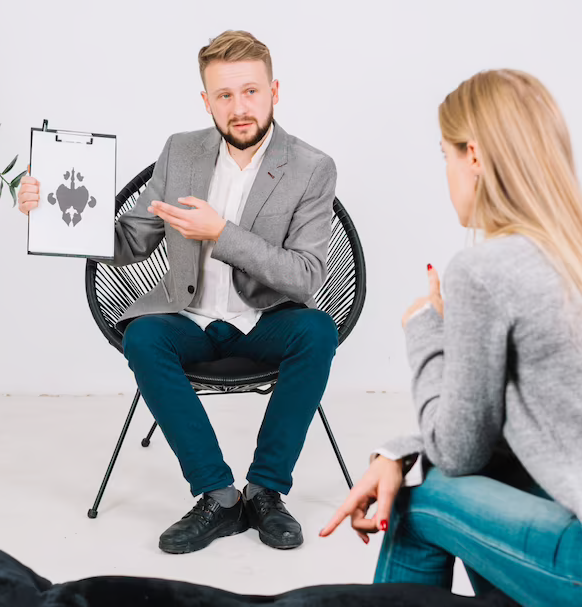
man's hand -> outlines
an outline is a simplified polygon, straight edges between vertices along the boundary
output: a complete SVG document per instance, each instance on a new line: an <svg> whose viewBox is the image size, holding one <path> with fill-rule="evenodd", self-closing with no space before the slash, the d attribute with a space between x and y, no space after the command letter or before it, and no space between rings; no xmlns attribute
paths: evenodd
<svg viewBox="0 0 582 607"><path fill-rule="evenodd" d="M192 207L191 209L184 209L173 206L160 201L152 201L148 211L158 216L168 223L186 238L202 241L207 240L217 241L226 225L226 221L205 201L192 197L178 198L179 203Z"/></svg>
<svg viewBox="0 0 582 607"><path fill-rule="evenodd" d="M402 460L394 461L379 455L371 464L367 472L362 478L352 489L345 502L337 511L329 523L320 533L321 538L329 536L347 516L351 516L352 526L362 540L367 544L369 541L368 534L387 530L392 506L402 483ZM376 500L378 504L377 514L370 518L366 518L367 511Z"/></svg>
<svg viewBox="0 0 582 607"><path fill-rule="evenodd" d="M428 297L424 297L416 300L412 306L407 310L402 319L403 329L412 315L430 302L442 318L444 314L444 304L440 290L440 281L437 271L429 265L428 267L429 293Z"/></svg>
<svg viewBox="0 0 582 607"><path fill-rule="evenodd" d="M39 189L40 183L36 179L29 175L25 175L20 182L20 187L18 195L18 207L20 211L26 215L33 209L37 207L39 203Z"/></svg>

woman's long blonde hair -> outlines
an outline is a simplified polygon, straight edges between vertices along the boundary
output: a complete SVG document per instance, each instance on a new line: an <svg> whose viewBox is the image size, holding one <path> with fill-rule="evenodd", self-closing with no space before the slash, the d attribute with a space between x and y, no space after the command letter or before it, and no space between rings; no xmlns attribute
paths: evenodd
<svg viewBox="0 0 582 607"><path fill-rule="evenodd" d="M523 72L511 70L493 70L479 73L463 83L445 99L439 108L439 120L443 138L464 152L469 141L477 142L483 169L477 184L473 226L483 230L486 238L519 233L534 240L571 286L582 295L582 196L576 175L569 133L563 117L550 93L536 78Z"/></svg>

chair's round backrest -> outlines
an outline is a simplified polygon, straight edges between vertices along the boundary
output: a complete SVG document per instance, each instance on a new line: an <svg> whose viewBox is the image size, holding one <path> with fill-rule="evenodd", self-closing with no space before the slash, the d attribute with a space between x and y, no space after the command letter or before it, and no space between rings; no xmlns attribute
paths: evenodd
<svg viewBox="0 0 582 607"><path fill-rule="evenodd" d="M366 291L366 276L364 256L359 238L350 217L336 197L333 206L332 232L328 253L328 274L325 282L314 297L318 308L329 313L338 326L339 342L343 342L355 325L363 307ZM114 326L126 309L141 296L151 290L169 269L165 238L150 257L145 261L121 267L114 267L88 259L86 267L86 290L90 309L97 324L110 343L122 352L122 333ZM153 173L154 163L145 169L123 188L116 198L116 219L133 207L140 194L145 188Z"/></svg>

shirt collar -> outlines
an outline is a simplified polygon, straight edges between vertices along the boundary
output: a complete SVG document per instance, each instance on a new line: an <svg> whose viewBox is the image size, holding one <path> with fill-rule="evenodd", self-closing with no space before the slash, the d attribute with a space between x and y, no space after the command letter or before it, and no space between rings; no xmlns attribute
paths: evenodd
<svg viewBox="0 0 582 607"><path fill-rule="evenodd" d="M274 129L273 123L271 124L267 136L259 148L253 156L250 163L242 170L249 170L257 168L266 152L272 138ZM241 170L237 163L232 157L229 152L226 141L224 138L221 139L219 155L221 160L229 165L229 166L234 167L239 171Z"/></svg>

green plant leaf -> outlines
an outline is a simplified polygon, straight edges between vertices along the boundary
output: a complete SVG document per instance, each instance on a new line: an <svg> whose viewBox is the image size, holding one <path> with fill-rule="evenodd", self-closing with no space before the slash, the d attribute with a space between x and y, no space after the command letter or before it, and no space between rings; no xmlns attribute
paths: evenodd
<svg viewBox="0 0 582 607"><path fill-rule="evenodd" d="M11 162L7 167L1 174L4 175L10 171L14 166L15 165L18 158L18 154Z"/></svg>
<svg viewBox="0 0 582 607"><path fill-rule="evenodd" d="M8 186L10 187L10 192L14 200L13 207L16 206L17 202L17 197L15 188L12 187L12 186Z"/></svg>
<svg viewBox="0 0 582 607"><path fill-rule="evenodd" d="M18 188L18 187L23 176L27 174L27 169L20 174L14 178L10 184L11 187Z"/></svg>
<svg viewBox="0 0 582 607"><path fill-rule="evenodd" d="M4 185L4 181L0 179L0 198L2 193L2 192Z"/></svg>

